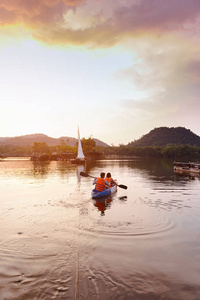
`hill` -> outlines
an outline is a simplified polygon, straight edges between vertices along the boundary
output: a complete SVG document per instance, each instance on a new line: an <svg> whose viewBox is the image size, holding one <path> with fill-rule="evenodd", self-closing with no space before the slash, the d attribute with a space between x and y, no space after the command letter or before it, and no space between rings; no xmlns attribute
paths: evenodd
<svg viewBox="0 0 200 300"><path fill-rule="evenodd" d="M200 137L192 132L190 130L183 127L160 127L152 130L141 138L131 143L128 145L145 147L148 146L158 146L163 147L169 145L183 145L200 146Z"/></svg>
<svg viewBox="0 0 200 300"><path fill-rule="evenodd" d="M75 146L77 141L77 139L72 137L67 137L53 138L41 133L39 134L33 134L21 136L13 137L1 138L0 136L0 146L15 146L22 147L29 146L33 146L34 142L44 142L48 145L51 146L55 146L60 144L60 140L63 139L67 145L71 146ZM97 139L94 139L96 143L96 145L103 146L110 146Z"/></svg>
<svg viewBox="0 0 200 300"><path fill-rule="evenodd" d="M105 143L98 139L94 138L93 139L96 143L97 146L108 147L109 147L109 145Z"/></svg>

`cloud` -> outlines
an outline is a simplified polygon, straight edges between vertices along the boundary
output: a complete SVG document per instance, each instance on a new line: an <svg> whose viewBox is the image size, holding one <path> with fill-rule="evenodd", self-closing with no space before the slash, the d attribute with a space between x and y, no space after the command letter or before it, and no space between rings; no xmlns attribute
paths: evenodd
<svg viewBox="0 0 200 300"><path fill-rule="evenodd" d="M162 38L158 39L154 37L147 37L144 42L142 38L138 38L130 47L129 51L134 51L137 55L132 66L127 69L118 71L115 75L123 80L130 80L139 89L147 94L152 96L156 92L165 90L174 86L181 86L185 80L185 69L196 54L194 46L186 44L182 41L171 36L163 36Z"/></svg>
<svg viewBox="0 0 200 300"><path fill-rule="evenodd" d="M195 60L191 60L188 64L186 70L189 78L195 82L198 83L200 82L200 60L194 59Z"/></svg>
<svg viewBox="0 0 200 300"><path fill-rule="evenodd" d="M154 37L150 37L144 41L139 38L132 46L132 50L137 52L131 67L116 72L115 77L120 81L128 81L132 82L133 89L132 91L133 97L129 99L121 99L121 106L126 117L129 129L139 133L138 128L143 128L143 132L147 132L150 126L152 128L161 126L165 123L165 126L184 126L196 130L195 126L198 119L197 113L200 109L200 100L199 102L200 87L199 83L200 79L200 55L197 51L195 45L187 44L183 41L170 36L162 36L159 40Z"/></svg>
<svg viewBox="0 0 200 300"><path fill-rule="evenodd" d="M170 0L166 1L160 0L137 0L123 1L117 0L115 1L75 0L3 0L0 3L0 26L22 24L27 27L35 38L50 44L69 44L94 46L99 45L107 47L117 43L126 36L136 37L140 34L145 33L162 34L175 31L186 32L192 32L196 30L195 26L199 19L200 15L200 2L196 0Z"/></svg>
<svg viewBox="0 0 200 300"><path fill-rule="evenodd" d="M34 28L40 24L46 25L52 24L56 24L60 18L62 18L64 13L69 9L75 7L85 1L83 0L34 0L2 0L0 3L0 26L6 25L23 24L30 26Z"/></svg>
<svg viewBox="0 0 200 300"><path fill-rule="evenodd" d="M134 1L132 6L127 8L119 8L115 13L115 18L116 22L122 26L127 29L139 29L165 31L181 29L184 23L189 22L194 22L194 19L199 16L200 6L200 2L196 0L189 1L187 0L167 0L169 1L155 0L147 1L143 0L135 4Z"/></svg>

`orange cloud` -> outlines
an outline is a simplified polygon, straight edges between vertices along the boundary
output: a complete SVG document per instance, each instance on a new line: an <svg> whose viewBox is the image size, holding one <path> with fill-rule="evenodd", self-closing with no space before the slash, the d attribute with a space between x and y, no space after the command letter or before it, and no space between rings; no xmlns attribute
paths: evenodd
<svg viewBox="0 0 200 300"><path fill-rule="evenodd" d="M70 8L75 7L85 1L83 0L27 0L1 0L0 5L0 25L10 25L20 23L24 23L30 25L30 24L34 25L34 23L40 23L48 25L50 23L56 23L57 19L62 18L63 14Z"/></svg>
<svg viewBox="0 0 200 300"><path fill-rule="evenodd" d="M95 46L110 46L116 43L125 36L129 36L133 37L144 32L152 32L158 34L162 34L166 32L178 32L185 33L187 28L190 33L194 31L195 27L195 23L200 17L200 2L195 0L170 0L166 1L160 0L144 0L138 1L134 0L124 1L117 0L112 2L108 2L104 0L14 0L1 0L0 5L0 26L11 25L22 25L28 28L32 35L36 38L49 44L67 44ZM73 9L73 16L72 21L68 22L68 18L72 17L68 12ZM94 21L89 23L90 18Z"/></svg>

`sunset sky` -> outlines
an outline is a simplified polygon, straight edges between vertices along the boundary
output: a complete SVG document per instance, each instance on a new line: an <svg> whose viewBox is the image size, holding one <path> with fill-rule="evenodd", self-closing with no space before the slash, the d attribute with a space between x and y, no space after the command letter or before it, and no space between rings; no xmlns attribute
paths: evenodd
<svg viewBox="0 0 200 300"><path fill-rule="evenodd" d="M0 0L0 137L22 135L36 133L43 133L53 137L67 136L76 137L79 124L81 137L95 137L109 144L125 144L139 138L156 127L165 126L171 127L184 126L200 136L200 0L194 0L55 0Z"/></svg>

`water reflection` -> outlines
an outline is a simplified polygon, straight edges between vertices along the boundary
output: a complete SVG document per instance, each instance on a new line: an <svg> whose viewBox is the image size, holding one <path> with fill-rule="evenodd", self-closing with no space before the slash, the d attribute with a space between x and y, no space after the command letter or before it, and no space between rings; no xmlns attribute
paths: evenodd
<svg viewBox="0 0 200 300"><path fill-rule="evenodd" d="M42 162L38 161L32 161L33 168L32 171L32 175L35 177L46 177L49 173L52 174L58 173L59 174L61 178L66 178L64 177L68 174L70 174L74 176L74 172L77 171L77 179L79 183L81 179L80 172L84 171L84 165L79 165L71 164L70 162L66 161L62 161L50 162L46 161Z"/></svg>
<svg viewBox="0 0 200 300"><path fill-rule="evenodd" d="M120 201L127 201L127 196L122 196L118 198Z"/></svg>
<svg viewBox="0 0 200 300"><path fill-rule="evenodd" d="M79 299L103 299L107 300L130 299L179 299L183 300L194 299L200 299L199 275L200 269L199 257L200 241L199 235L200 229L200 204L199 200L200 186L200 179L173 175L173 164L164 160L133 160L120 161L114 160L97 161L96 164L86 164L85 168L65 162L4 161L0 166L0 188L1 192L0 203L1 214L0 223L1 230L0 251L0 299L75 299L75 287L78 287ZM91 198L92 178L79 177L82 170L94 176L98 175L102 171L110 171L120 184L128 185L127 191L119 188L116 194L101 200Z"/></svg>
<svg viewBox="0 0 200 300"><path fill-rule="evenodd" d="M77 165L77 177L79 184L81 180L81 177L80 172L84 172L85 166L83 165Z"/></svg>
<svg viewBox="0 0 200 300"><path fill-rule="evenodd" d="M133 159L115 160L111 160L97 161L94 165L94 163L87 166L86 165L87 172L95 170L100 169L100 171L104 171L107 172L107 170L116 169L116 166L122 170L124 169L122 168L127 168L131 170L135 170L136 172L150 176L156 180L160 181L171 180L173 177L173 161L169 160L162 159L146 158L140 159L137 158Z"/></svg>
<svg viewBox="0 0 200 300"><path fill-rule="evenodd" d="M174 176L174 180L177 181L187 181L200 180L200 178L199 174L192 175L188 174L187 175L183 174L176 174L175 172Z"/></svg>
<svg viewBox="0 0 200 300"><path fill-rule="evenodd" d="M97 209L101 212L101 216L104 216L105 214L106 209L110 209L112 204L113 198L113 196L108 196L110 197L106 197L97 199L93 199L94 206L98 208ZM127 201L127 196L123 196L119 197L114 197L114 199L123 202Z"/></svg>
<svg viewBox="0 0 200 300"><path fill-rule="evenodd" d="M134 169L139 172L145 174L149 177L149 176L153 178L154 180L163 182L164 181L171 180L173 176L173 166L172 161L163 159L145 158L147 159L134 160L130 160L128 163L128 168L133 169Z"/></svg>
<svg viewBox="0 0 200 300"><path fill-rule="evenodd" d="M105 210L110 208L111 207L112 197L109 197L105 199L93 199L94 203L94 204L101 213L101 216L104 216L105 214Z"/></svg>
<svg viewBox="0 0 200 300"><path fill-rule="evenodd" d="M33 177L38 178L36 177L45 178L46 176L50 171L50 162L46 161L32 161L33 169L32 171Z"/></svg>

